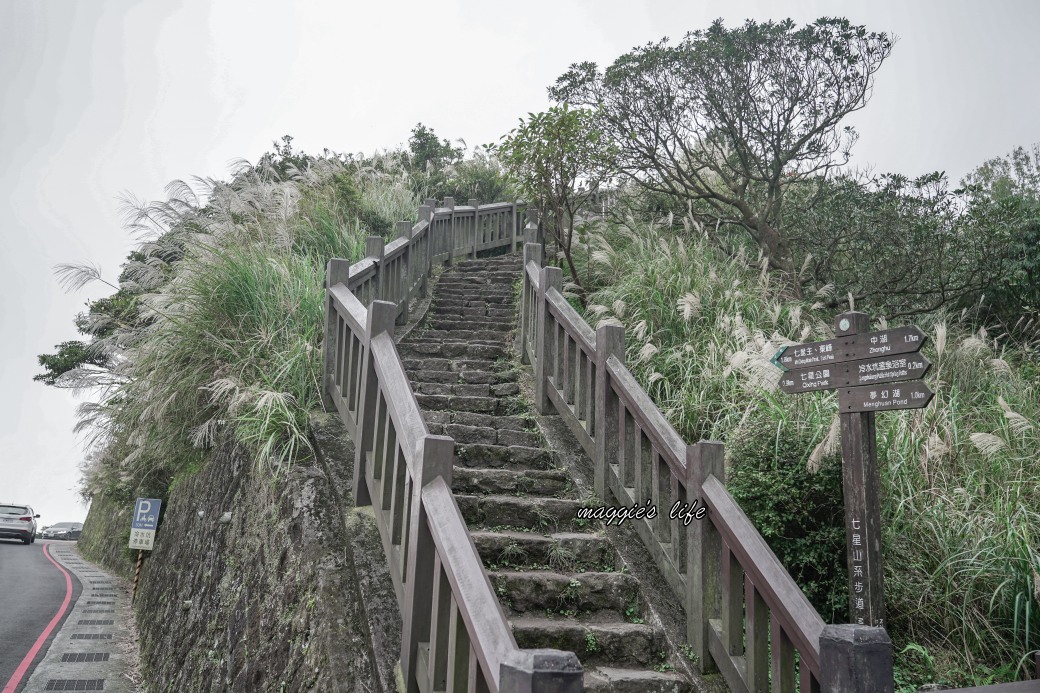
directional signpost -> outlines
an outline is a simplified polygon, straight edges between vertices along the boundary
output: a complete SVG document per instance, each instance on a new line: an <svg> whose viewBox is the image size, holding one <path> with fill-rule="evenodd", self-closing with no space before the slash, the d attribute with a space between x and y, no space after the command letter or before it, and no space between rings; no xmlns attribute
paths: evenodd
<svg viewBox="0 0 1040 693"><path fill-rule="evenodd" d="M929 369L932 362L918 353L927 336L915 326L869 332L869 316L859 312L848 312L837 316L835 339L783 347L772 360L784 371L779 385L787 394L838 389L849 570L850 613L856 624L884 627L884 604L880 525L879 484L876 449L875 412L922 408L932 400L933 392L920 379Z"/></svg>
<svg viewBox="0 0 1040 693"><path fill-rule="evenodd" d="M134 577L132 603L135 599L140 571L145 550L151 551L153 548L155 532L157 528L159 513L161 506L161 500L155 499L137 498L132 518L132 525L129 543L129 548L139 550Z"/></svg>

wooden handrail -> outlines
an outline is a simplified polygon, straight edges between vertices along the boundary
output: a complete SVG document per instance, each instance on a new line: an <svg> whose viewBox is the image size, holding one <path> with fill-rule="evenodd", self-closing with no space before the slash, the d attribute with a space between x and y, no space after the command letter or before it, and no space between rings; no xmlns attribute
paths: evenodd
<svg viewBox="0 0 1040 693"><path fill-rule="evenodd" d="M553 310L554 314L570 335L583 346L586 352L594 353L596 349L595 332L585 322L577 312L556 289L550 288L546 293L546 299Z"/></svg>
<svg viewBox="0 0 1040 693"><path fill-rule="evenodd" d="M703 492L706 503L712 510L709 517L757 590L763 595L770 611L779 614L786 631L801 654L803 660L815 674L819 674L819 639L825 624L760 534L720 481L714 476L708 476L703 485Z"/></svg>
<svg viewBox="0 0 1040 693"><path fill-rule="evenodd" d="M686 444L649 397L632 374L616 356L609 356L605 364L610 377L610 384L625 404L626 408L637 421L641 429L648 434L656 448L661 451L675 478L685 479L687 474L685 459Z"/></svg>
<svg viewBox="0 0 1040 693"><path fill-rule="evenodd" d="M380 388L385 394L388 411L398 433L398 440L410 469L414 472L414 460L420 439L429 432L408 380L391 336L384 332L372 338L370 348Z"/></svg>
<svg viewBox="0 0 1040 693"><path fill-rule="evenodd" d="M438 477L423 488L423 506L429 520L430 532L459 607L481 668L497 691L501 665L517 647L514 637L468 532L453 494L442 478Z"/></svg>

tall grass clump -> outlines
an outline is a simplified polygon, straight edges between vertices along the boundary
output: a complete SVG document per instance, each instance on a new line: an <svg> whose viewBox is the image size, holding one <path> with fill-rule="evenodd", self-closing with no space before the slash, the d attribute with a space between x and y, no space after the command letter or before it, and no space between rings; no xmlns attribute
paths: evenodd
<svg viewBox="0 0 1040 693"><path fill-rule="evenodd" d="M114 365L106 377L100 400L85 405L81 427L91 431L95 450L85 481L85 492L159 486L199 466L205 450L229 435L245 446L261 469L276 476L295 460L310 453L307 431L307 412L320 404L321 357L325 266L332 256L358 260L373 227L389 229L398 218L413 218L418 203L391 174L363 171L352 163L328 157L279 173L268 166L241 166L230 183L209 181L205 203L186 185L173 185L169 201L129 207L130 227L147 235L124 269L122 287L136 293L137 317L91 347L108 350ZM74 284L90 278L85 268L66 268L66 279ZM99 384L97 371L83 374L83 388Z"/></svg>
<svg viewBox="0 0 1040 693"><path fill-rule="evenodd" d="M769 361L781 345L830 338L833 315L821 309L829 288L806 301L787 300L762 261L738 247L729 253L717 247L688 219L681 226L628 221L587 230L576 240L582 272L590 291L584 315L592 326L606 320L626 327L626 362L641 383L685 440L713 439L726 441L730 490L826 621L846 622L848 611L837 405L834 393L787 395L777 389L779 372ZM927 379L938 395L925 410L883 413L877 417L879 465L881 469L888 625L903 669L922 651L934 670L917 670L918 683L931 679L955 684L1014 679L1025 653L1040 647L1040 396L1036 376L1016 351L1001 346L965 322L942 315L924 315L915 321L932 336L925 350L936 365Z"/></svg>

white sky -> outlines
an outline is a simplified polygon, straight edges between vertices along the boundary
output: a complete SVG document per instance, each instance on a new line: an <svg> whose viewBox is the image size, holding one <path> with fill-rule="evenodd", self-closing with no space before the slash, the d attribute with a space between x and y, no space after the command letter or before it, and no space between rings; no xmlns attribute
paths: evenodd
<svg viewBox="0 0 1040 693"><path fill-rule="evenodd" d="M143 199L158 199L170 179L226 175L228 162L240 157L254 161L284 134L292 134L298 149L369 153L404 143L419 120L443 137L464 139L471 146L497 140L523 116L548 106L545 89L573 62L591 60L605 66L632 47L706 26L719 16L731 27L747 18L810 21L822 15L841 16L900 38L879 75L872 103L851 121L861 133L853 163L911 175L945 169L955 181L982 161L1040 140L1040 95L1035 48L1040 3L874 0L863 2L534 0L510 5L462 0L451 2L304 2L193 0L145 3L126 0L0 0L0 189L5 190L0 237L0 500L34 504L44 524L85 519L86 509L76 494L83 445L73 434L75 398L31 380L39 370L35 356L77 336L72 320L85 301L112 293L101 286L69 296L60 290L51 268L61 262L95 262L113 282L134 241L121 228L116 197L126 190Z"/></svg>

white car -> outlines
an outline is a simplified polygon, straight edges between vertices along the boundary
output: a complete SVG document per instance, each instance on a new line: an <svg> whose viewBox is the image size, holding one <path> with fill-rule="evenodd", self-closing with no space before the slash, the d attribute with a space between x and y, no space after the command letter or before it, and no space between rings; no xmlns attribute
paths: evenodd
<svg viewBox="0 0 1040 693"><path fill-rule="evenodd" d="M19 539L27 545L35 541L35 537L37 526L36 519L40 517L30 506L18 504L0 504L0 538L10 538Z"/></svg>

